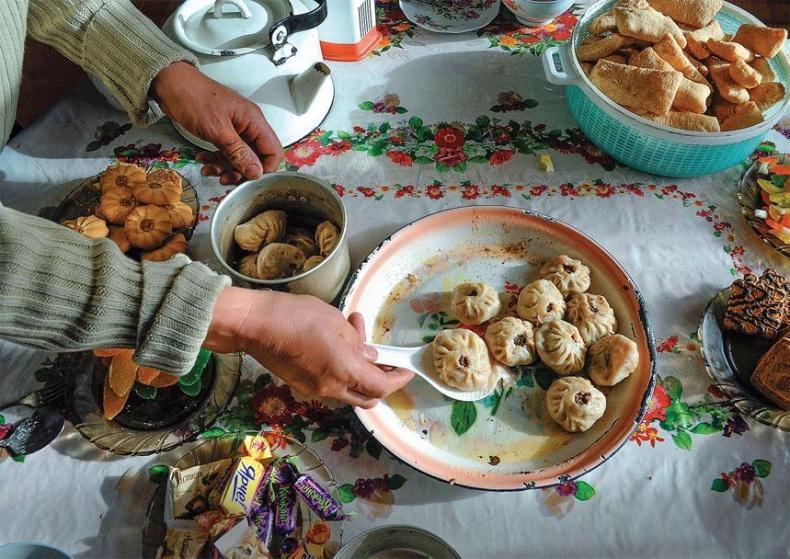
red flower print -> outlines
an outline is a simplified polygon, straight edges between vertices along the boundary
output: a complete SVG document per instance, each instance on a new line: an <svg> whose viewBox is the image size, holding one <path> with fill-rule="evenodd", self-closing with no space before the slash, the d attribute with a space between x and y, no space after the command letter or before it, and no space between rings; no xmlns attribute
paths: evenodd
<svg viewBox="0 0 790 559"><path fill-rule="evenodd" d="M398 189L395 194L395 198L400 198L404 196L414 196L414 185L408 185Z"/></svg>
<svg viewBox="0 0 790 559"><path fill-rule="evenodd" d="M563 483L556 486L556 490L560 495L565 497L574 495L577 489L576 483L572 481L568 481L570 482Z"/></svg>
<svg viewBox="0 0 790 559"><path fill-rule="evenodd" d="M548 189L548 186L544 185L540 185L542 186L535 186L530 188L530 195L538 197Z"/></svg>
<svg viewBox="0 0 790 559"><path fill-rule="evenodd" d="M387 156L392 162L397 164L401 166L411 167L413 165L413 161L412 157L408 154L401 151L392 150L387 152Z"/></svg>
<svg viewBox="0 0 790 559"><path fill-rule="evenodd" d="M286 152L285 157L286 162L294 166L300 167L305 166L313 166L321 154L322 148L321 144L315 140L310 140L296 145Z"/></svg>
<svg viewBox="0 0 790 559"><path fill-rule="evenodd" d="M334 184L332 185L337 194L342 197L345 193L345 187L342 185L338 184Z"/></svg>
<svg viewBox="0 0 790 559"><path fill-rule="evenodd" d="M654 449L656 442L663 442L665 439L659 436L656 427L650 427L644 420L631 436L631 440L636 442L638 446L641 446L642 442L648 442Z"/></svg>
<svg viewBox="0 0 790 559"><path fill-rule="evenodd" d="M462 198L466 200L472 200L478 198L480 194L480 191L478 185L474 185L470 184L463 187L462 192Z"/></svg>
<svg viewBox="0 0 790 559"><path fill-rule="evenodd" d="M341 141L333 141L328 144L325 149L325 152L331 155L336 156L341 154L351 149L352 145L350 140L343 140Z"/></svg>
<svg viewBox="0 0 790 559"><path fill-rule="evenodd" d="M374 197L376 193L374 189L367 187L358 187L357 190L359 192L365 197L368 198Z"/></svg>
<svg viewBox="0 0 790 559"><path fill-rule="evenodd" d="M512 192L506 187L497 185L493 185L491 191L493 195L499 195L505 197L510 197Z"/></svg>
<svg viewBox="0 0 790 559"><path fill-rule="evenodd" d="M365 133L365 129L362 127L358 126L354 126L353 129L353 131L357 134L363 134Z"/></svg>
<svg viewBox="0 0 790 559"><path fill-rule="evenodd" d="M734 256L743 256L745 251L745 249L741 246L737 246L732 248L731 253Z"/></svg>
<svg viewBox="0 0 790 559"><path fill-rule="evenodd" d="M596 187L596 197L608 198L612 196L615 192L615 188L610 185L602 185Z"/></svg>
<svg viewBox="0 0 790 559"><path fill-rule="evenodd" d="M526 44L532 44L536 43L540 41L540 38L534 35L525 35L520 38L520 42Z"/></svg>
<svg viewBox="0 0 790 559"><path fill-rule="evenodd" d="M649 423L655 420L664 421L666 418L666 408L670 406L671 400L667 393L663 385L657 385L651 398L648 403L648 408L643 420L644 423Z"/></svg>
<svg viewBox="0 0 790 559"><path fill-rule="evenodd" d="M426 186L426 195L430 198L435 200L438 199L443 198L444 194L440 185L436 184Z"/></svg>
<svg viewBox="0 0 790 559"><path fill-rule="evenodd" d="M442 128L439 128L435 136L435 144L441 148L459 148L464 145L464 135L462 131L452 127L446 127Z"/></svg>
<svg viewBox="0 0 790 559"><path fill-rule="evenodd" d="M499 145L508 144L511 140L512 139L510 135L506 133L502 133L498 135L497 134L496 141L495 139L497 145Z"/></svg>
<svg viewBox="0 0 790 559"><path fill-rule="evenodd" d="M678 342L678 336L672 336L661 343L657 348L657 352L661 353L666 352L670 352L674 349Z"/></svg>
<svg viewBox="0 0 790 559"><path fill-rule="evenodd" d="M571 32L568 28L559 30L554 33L552 38L556 41L564 41L570 39Z"/></svg>
<svg viewBox="0 0 790 559"><path fill-rule="evenodd" d="M396 145L403 145L404 143L404 139L399 136L393 136L389 138L390 142Z"/></svg>
<svg viewBox="0 0 790 559"><path fill-rule="evenodd" d="M489 161L491 166L500 165L508 161L513 157L514 153L512 150L499 150L492 155Z"/></svg>
<svg viewBox="0 0 790 559"><path fill-rule="evenodd" d="M449 167L454 167L466 161L467 157L461 149L447 148L442 147L434 157L435 161L443 164Z"/></svg>
<svg viewBox="0 0 790 559"><path fill-rule="evenodd" d="M569 183L561 185L560 190L562 196L580 196L575 186Z"/></svg>
<svg viewBox="0 0 790 559"><path fill-rule="evenodd" d="M571 27L575 25L578 22L578 18L569 11L564 13L557 17L557 22L563 25Z"/></svg>
<svg viewBox="0 0 790 559"><path fill-rule="evenodd" d="M278 425L283 425L287 423L296 409L296 402L292 396L290 388L286 385L279 386L271 382L263 388L256 391L251 402L251 406L257 422L261 424Z"/></svg>
<svg viewBox="0 0 790 559"><path fill-rule="evenodd" d="M442 311L443 297L439 292L423 296L412 299L409 304L411 309L415 312L420 313L430 313Z"/></svg>
<svg viewBox="0 0 790 559"><path fill-rule="evenodd" d="M13 429L13 424L4 424L0 425L0 440L2 440L8 437L11 433Z"/></svg>

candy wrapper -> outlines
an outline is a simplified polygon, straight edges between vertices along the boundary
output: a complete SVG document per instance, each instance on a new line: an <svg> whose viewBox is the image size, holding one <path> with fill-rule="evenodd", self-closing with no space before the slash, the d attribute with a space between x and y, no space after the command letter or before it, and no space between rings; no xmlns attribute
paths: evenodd
<svg viewBox="0 0 790 559"><path fill-rule="evenodd" d="M220 503L221 507L230 515L242 515L246 513L264 476L264 468L262 464L253 458L245 456L234 461L224 487Z"/></svg>
<svg viewBox="0 0 790 559"><path fill-rule="evenodd" d="M297 478L293 485L294 490L317 515L323 520L341 520L347 517L342 512L342 505L331 496L328 491L316 482L310 476L303 474Z"/></svg>
<svg viewBox="0 0 790 559"><path fill-rule="evenodd" d="M172 529L168 529L165 538L164 544L159 549L157 553L157 559L197 559L200 555L208 539L208 535L192 530Z"/></svg>
<svg viewBox="0 0 790 559"><path fill-rule="evenodd" d="M265 477L266 483L280 485L291 484L298 478L299 473L295 466L288 461L286 457L276 458L269 466Z"/></svg>
<svg viewBox="0 0 790 559"><path fill-rule="evenodd" d="M282 535L288 535L292 534L296 527L297 513L298 506L296 493L292 485L286 484L276 484L271 487L270 492L274 506L274 526L276 531Z"/></svg>
<svg viewBox="0 0 790 559"><path fill-rule="evenodd" d="M229 531L214 543L214 546L225 559L273 559L266 545L258 539L257 530L246 521L241 521Z"/></svg>
<svg viewBox="0 0 790 559"><path fill-rule="evenodd" d="M212 504L210 494L230 463L231 459L224 459L218 461L185 469L171 468L168 480L167 495L165 510L165 520L169 527L176 520L191 519L209 509Z"/></svg>
<svg viewBox="0 0 790 559"><path fill-rule="evenodd" d="M250 457L259 461L268 459L272 457L271 449L269 444L265 437L258 435L260 436L246 436L244 440L244 447Z"/></svg>
<svg viewBox="0 0 790 559"><path fill-rule="evenodd" d="M273 533L274 514L266 503L254 502L248 514L248 520L251 526L255 529L259 539L267 548L270 546ZM259 492L260 495L265 492Z"/></svg>

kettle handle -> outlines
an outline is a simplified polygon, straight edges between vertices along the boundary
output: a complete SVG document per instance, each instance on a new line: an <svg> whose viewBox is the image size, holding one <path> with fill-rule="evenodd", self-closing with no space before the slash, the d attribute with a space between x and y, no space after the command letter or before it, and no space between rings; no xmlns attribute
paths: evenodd
<svg viewBox="0 0 790 559"><path fill-rule="evenodd" d="M243 19L249 19L251 16L251 12L244 0L216 0L213 7L213 13L215 18L222 18L224 14L223 8L225 4L232 4L238 9L240 14Z"/></svg>
<svg viewBox="0 0 790 559"><path fill-rule="evenodd" d="M289 35L317 27L323 23L327 16L327 7L326 0L313 0L319 5L307 13L296 15L291 15L272 25L270 32L270 39L272 44L276 49L284 45L287 41Z"/></svg>

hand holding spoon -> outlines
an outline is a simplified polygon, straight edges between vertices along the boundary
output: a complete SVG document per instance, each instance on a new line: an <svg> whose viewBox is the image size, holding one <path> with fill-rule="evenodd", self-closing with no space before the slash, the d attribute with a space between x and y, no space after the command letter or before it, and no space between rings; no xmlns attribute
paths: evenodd
<svg viewBox="0 0 790 559"><path fill-rule="evenodd" d="M399 347L374 344L366 344L378 351L377 364L404 368L414 372L425 380L434 388L446 396L459 401L472 402L480 400L486 397L494 391L497 382L492 382L490 386L476 391L466 391L453 388L446 385L438 380L431 374L432 368L430 361L430 344L413 347ZM500 375L495 375L498 381Z"/></svg>

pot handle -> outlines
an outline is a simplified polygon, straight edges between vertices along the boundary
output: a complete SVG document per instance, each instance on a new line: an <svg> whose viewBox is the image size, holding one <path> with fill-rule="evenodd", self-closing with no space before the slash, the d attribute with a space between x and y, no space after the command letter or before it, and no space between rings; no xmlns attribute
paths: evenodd
<svg viewBox="0 0 790 559"><path fill-rule="evenodd" d="M326 0L313 0L319 5L307 13L296 15L291 15L272 25L270 32L270 39L273 46L277 49L284 45L290 35L317 27L323 23L327 16L327 7Z"/></svg>
<svg viewBox="0 0 790 559"><path fill-rule="evenodd" d="M542 56L542 61L546 78L551 83L557 85L573 85L581 82L581 78L574 70L570 60L569 53L570 46L566 45L552 46L546 49Z"/></svg>
<svg viewBox="0 0 790 559"><path fill-rule="evenodd" d="M226 12L222 11L225 4L231 4L237 7L243 19L249 19L251 16L251 11L244 0L215 0L213 8L213 14L215 18L222 18Z"/></svg>

